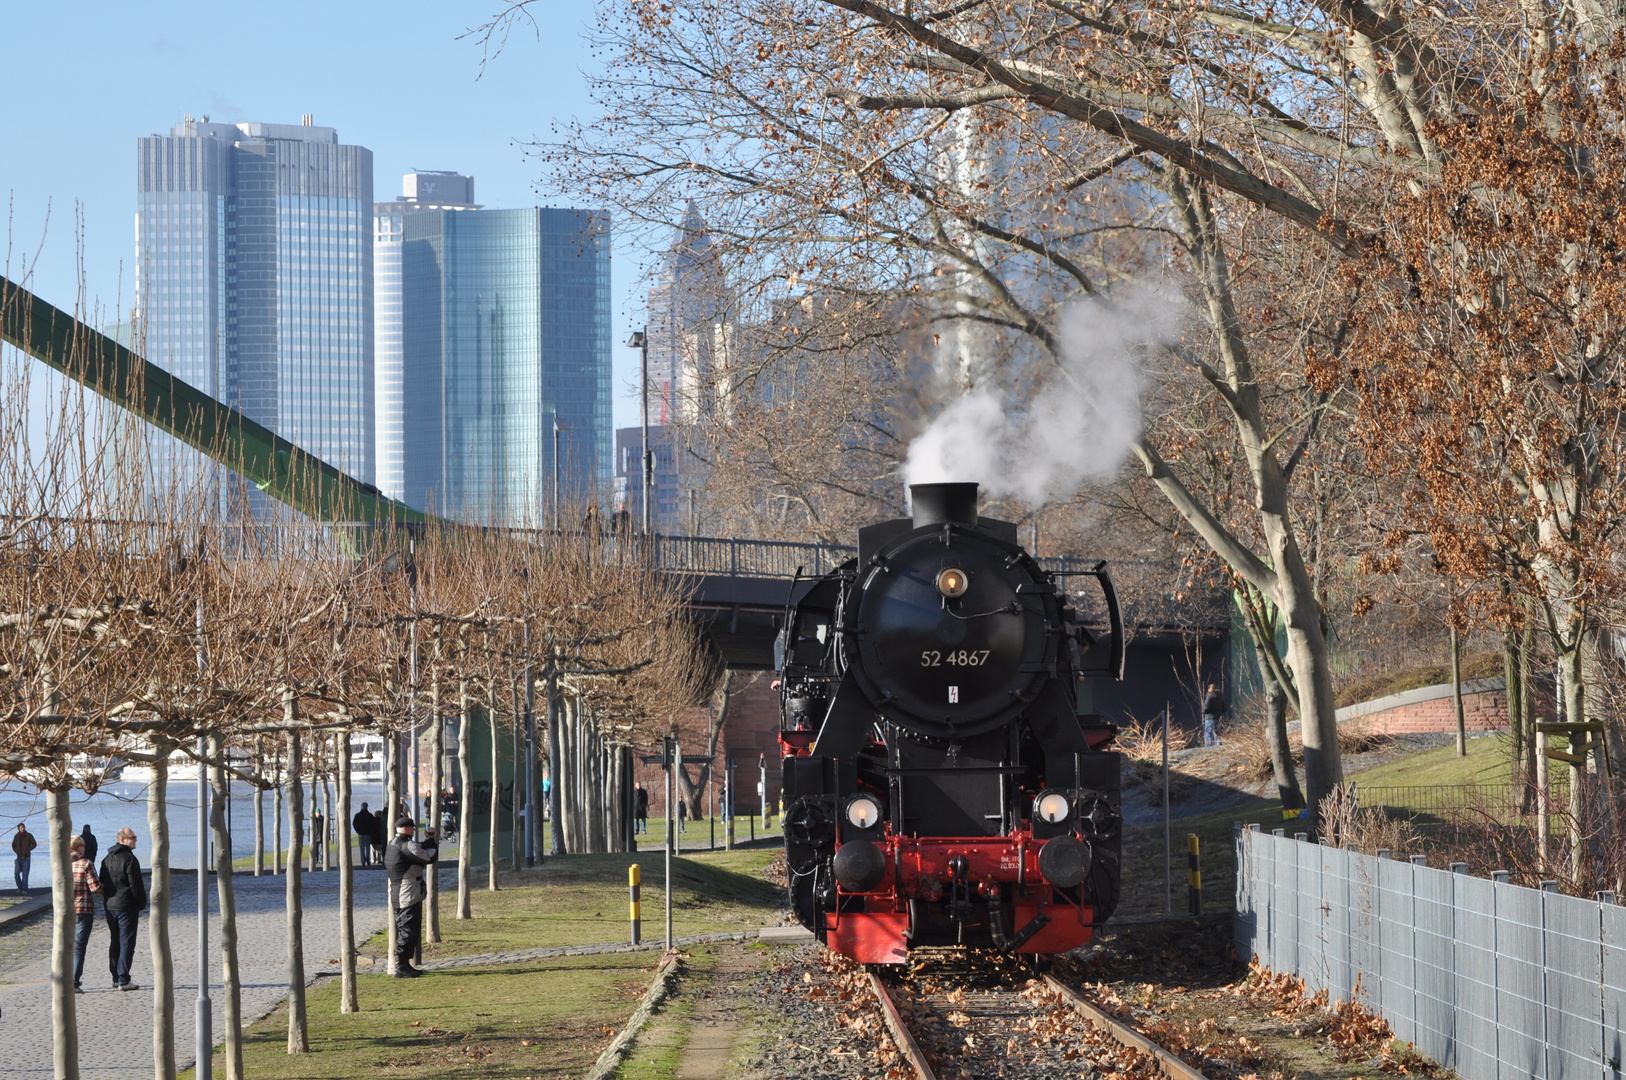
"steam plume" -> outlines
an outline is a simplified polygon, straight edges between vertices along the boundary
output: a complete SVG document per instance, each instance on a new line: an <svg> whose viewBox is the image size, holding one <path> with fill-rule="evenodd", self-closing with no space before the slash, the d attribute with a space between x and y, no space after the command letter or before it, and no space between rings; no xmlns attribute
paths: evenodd
<svg viewBox="0 0 1626 1080"><path fill-rule="evenodd" d="M998 387L980 387L950 403L911 444L904 467L907 483L974 481L991 497L1015 496L1033 507L1071 496L1083 484L1115 476L1141 427L1139 354L1145 346L1175 336L1186 307L1173 295L1142 286L1126 293L1109 309L1090 303L1076 303L1062 315L1060 330L1063 372L1053 372L1025 406L1016 409Z"/></svg>

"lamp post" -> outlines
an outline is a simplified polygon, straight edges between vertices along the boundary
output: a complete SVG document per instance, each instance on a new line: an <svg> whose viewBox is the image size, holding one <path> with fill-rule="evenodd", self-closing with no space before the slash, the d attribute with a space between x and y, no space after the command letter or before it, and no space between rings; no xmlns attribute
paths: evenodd
<svg viewBox="0 0 1626 1080"><path fill-rule="evenodd" d="M629 347L639 349L641 353L641 416L642 494L642 529L646 537L651 533L651 492L653 481L653 456L649 443L648 385L649 376L647 328L632 334L627 343Z"/></svg>
<svg viewBox="0 0 1626 1080"><path fill-rule="evenodd" d="M198 741L197 818L198 853L197 860L198 970L199 985L195 1006L195 1075L202 1080L209 1080L212 1074L212 1005L209 993L208 964L209 950L208 857L210 852L208 767L207 762L209 743L207 736L200 736ZM204 640L204 608L201 596L196 602L196 662L201 677L207 673L207 655ZM220 754L225 755L224 740L219 743Z"/></svg>

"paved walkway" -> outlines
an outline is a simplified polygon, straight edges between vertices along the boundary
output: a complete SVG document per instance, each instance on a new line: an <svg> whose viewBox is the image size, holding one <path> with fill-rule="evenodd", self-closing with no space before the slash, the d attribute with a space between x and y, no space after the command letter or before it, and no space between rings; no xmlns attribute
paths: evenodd
<svg viewBox="0 0 1626 1080"><path fill-rule="evenodd" d="M87 993L76 998L82 1076L102 1080L142 1080L153 1075L152 1032L153 1003L151 954L147 941L148 919L142 916L132 978L143 989L124 993L113 990L106 963L108 934L100 915L89 944L82 981ZM38 942L39 949L0 976L0 1043L5 1049L5 1077L46 1078L53 1076L49 992L49 916L42 916L39 923L14 930L19 942ZM244 1022L269 1014L286 996L285 878L273 876L235 876ZM193 1063L197 951L195 875L176 879L169 926L175 966L176 1058L181 1069ZM338 873L333 871L304 875L304 940L307 977L337 974L338 938ZM358 868L355 925L358 946L385 925L385 886L381 870ZM217 1046L222 1032L217 894L209 892L211 997Z"/></svg>

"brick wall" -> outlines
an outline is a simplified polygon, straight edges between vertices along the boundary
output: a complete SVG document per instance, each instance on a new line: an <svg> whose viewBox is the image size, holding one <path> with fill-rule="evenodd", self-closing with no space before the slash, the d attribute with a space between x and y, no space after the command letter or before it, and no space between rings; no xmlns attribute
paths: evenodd
<svg viewBox="0 0 1626 1080"><path fill-rule="evenodd" d="M779 724L778 691L772 688L773 672L731 672L730 695L715 761L717 771L717 793L720 798L723 779L721 774L731 750L736 756L737 808L740 815L761 814L761 805L756 792L760 777L759 761L766 754L768 801L776 804L780 788L780 757L777 739ZM709 728L710 710L696 709L678 727L684 755L704 754ZM634 778L650 792L650 814L653 819L665 815L664 774L659 765L637 765ZM687 766L691 780L698 781L701 772L698 765ZM712 804L710 794L702 798L702 813L708 812Z"/></svg>
<svg viewBox="0 0 1626 1080"><path fill-rule="evenodd" d="M1371 732L1391 735L1436 732L1454 732L1456 728L1454 702L1451 696L1400 706L1366 716L1359 721ZM1463 694L1465 727L1469 731L1492 731L1505 730L1508 724L1505 693L1498 692Z"/></svg>

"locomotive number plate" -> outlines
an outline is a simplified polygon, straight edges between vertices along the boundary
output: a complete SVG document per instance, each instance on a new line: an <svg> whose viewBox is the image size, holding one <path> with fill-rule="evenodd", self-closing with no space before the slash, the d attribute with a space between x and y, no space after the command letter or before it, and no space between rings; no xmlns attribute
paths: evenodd
<svg viewBox="0 0 1626 1080"><path fill-rule="evenodd" d="M921 667L951 666L972 667L980 666L985 663L991 654L991 650L962 650L945 652L938 650L924 650L921 654Z"/></svg>

